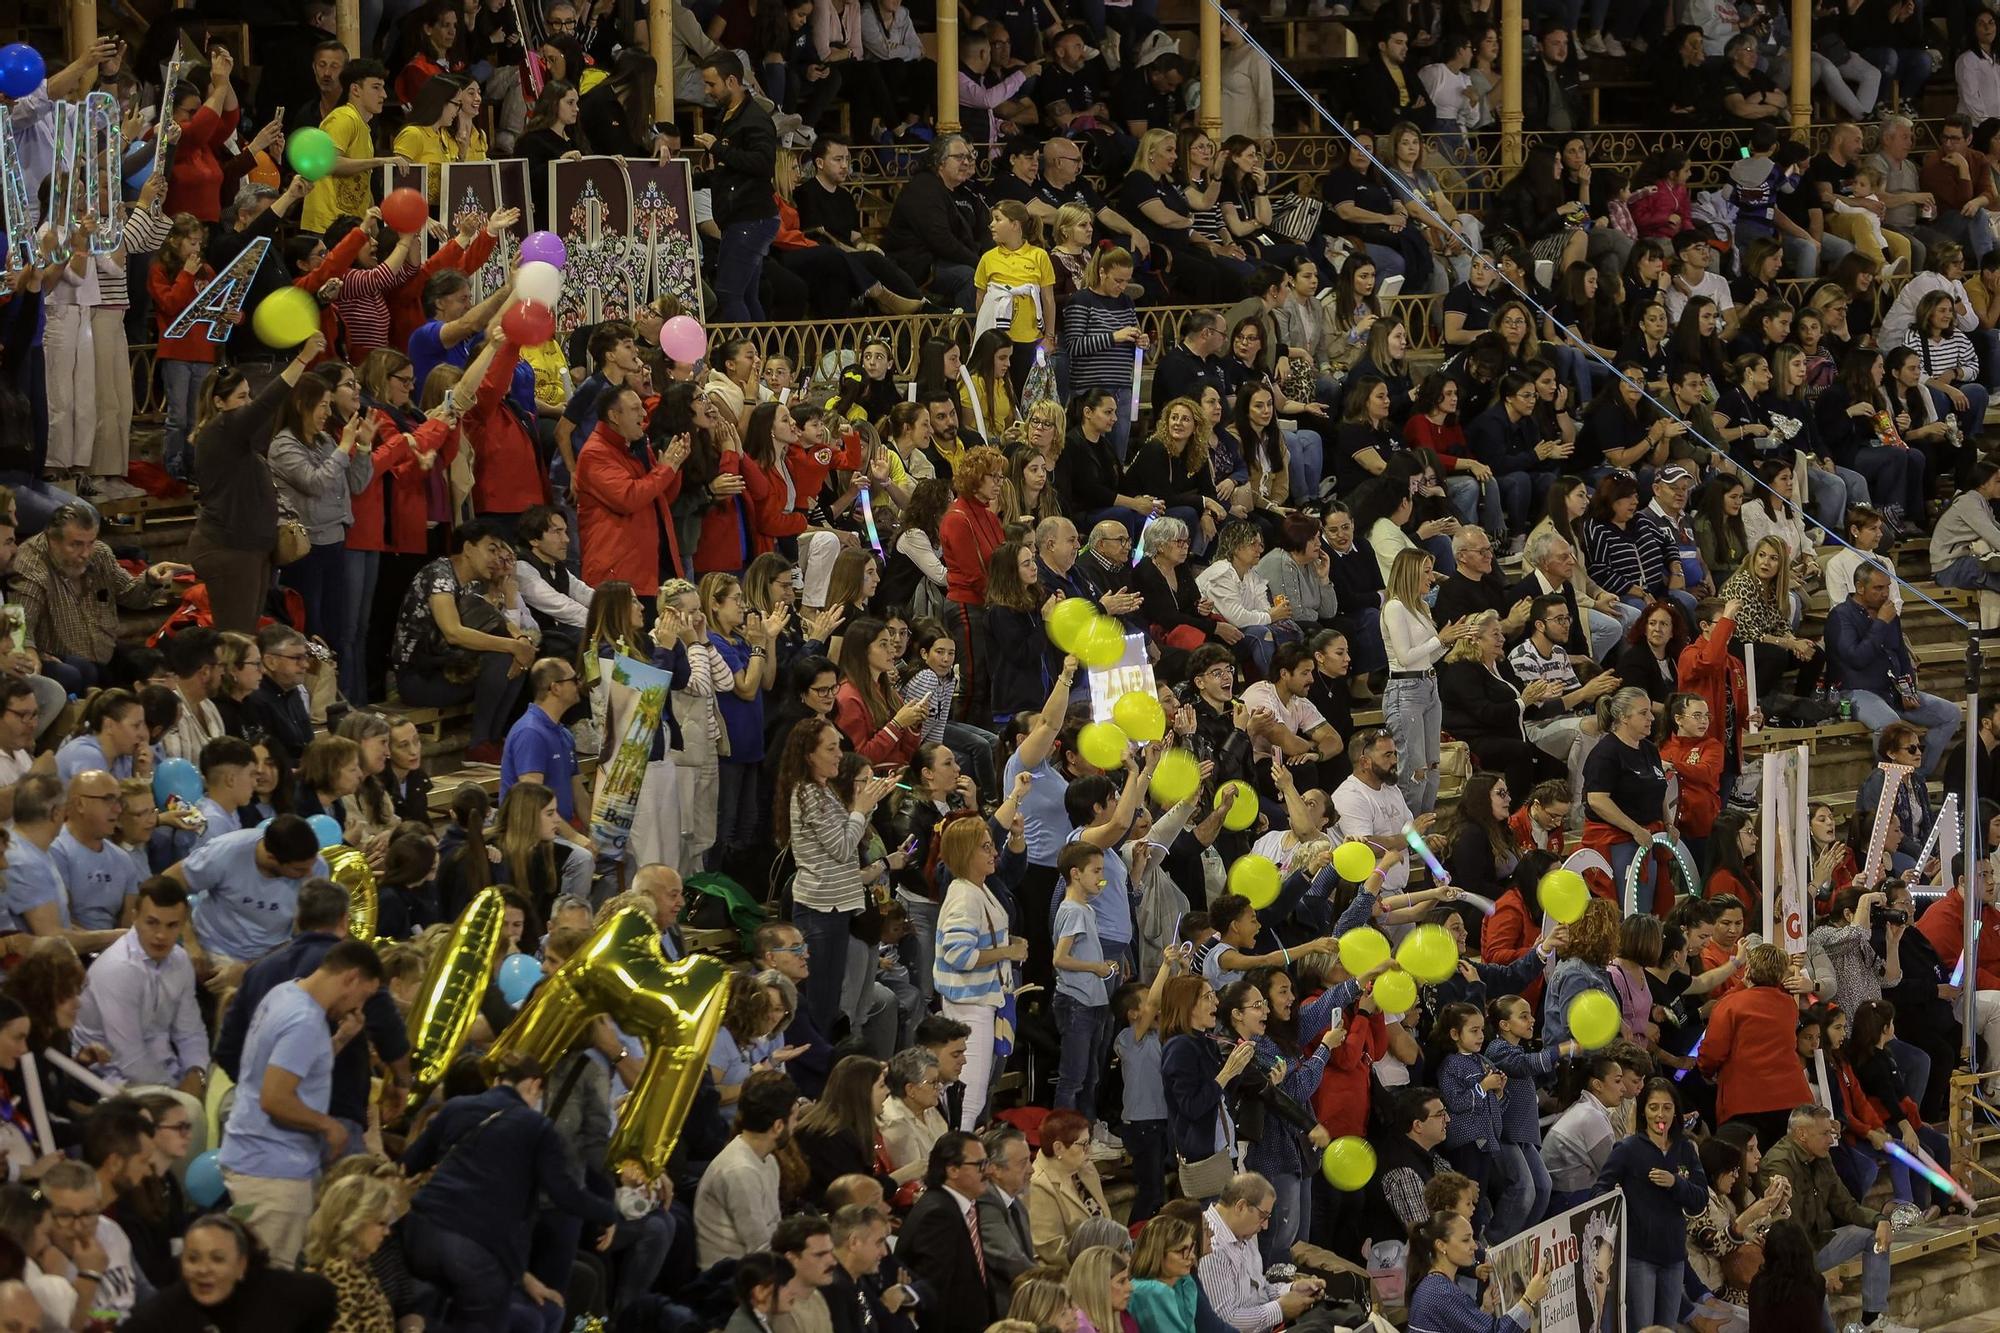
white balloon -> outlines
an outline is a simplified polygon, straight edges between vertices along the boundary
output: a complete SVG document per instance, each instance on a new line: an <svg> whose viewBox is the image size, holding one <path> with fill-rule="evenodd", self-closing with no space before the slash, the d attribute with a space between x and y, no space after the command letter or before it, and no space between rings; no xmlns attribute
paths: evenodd
<svg viewBox="0 0 2000 1333"><path fill-rule="evenodd" d="M514 295L521 300L538 302L553 309L558 303L562 290L562 273L546 262L532 261L520 266L517 274Z"/></svg>

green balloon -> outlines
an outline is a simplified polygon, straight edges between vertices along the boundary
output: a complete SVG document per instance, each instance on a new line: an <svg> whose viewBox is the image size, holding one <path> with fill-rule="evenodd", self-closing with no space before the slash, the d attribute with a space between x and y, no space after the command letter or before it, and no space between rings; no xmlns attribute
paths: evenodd
<svg viewBox="0 0 2000 1333"><path fill-rule="evenodd" d="M338 159L337 147L329 135L318 127L305 127L294 132L287 143L286 157L293 170L309 181L318 182L330 173Z"/></svg>

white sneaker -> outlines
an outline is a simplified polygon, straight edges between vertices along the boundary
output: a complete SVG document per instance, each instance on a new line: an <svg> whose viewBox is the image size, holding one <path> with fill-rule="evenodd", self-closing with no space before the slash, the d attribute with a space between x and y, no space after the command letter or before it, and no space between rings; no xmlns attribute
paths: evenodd
<svg viewBox="0 0 2000 1333"><path fill-rule="evenodd" d="M1585 54L1602 56L1607 54L1607 48L1602 34L1593 34L1582 41L1581 48Z"/></svg>
<svg viewBox="0 0 2000 1333"><path fill-rule="evenodd" d="M1104 1123L1100 1122L1093 1128L1093 1141L1120 1153L1125 1150L1125 1146L1121 1139L1107 1128Z"/></svg>
<svg viewBox="0 0 2000 1333"><path fill-rule="evenodd" d="M1603 53L1609 57L1616 59L1623 59L1628 55L1624 46L1613 36L1606 34L1603 37Z"/></svg>

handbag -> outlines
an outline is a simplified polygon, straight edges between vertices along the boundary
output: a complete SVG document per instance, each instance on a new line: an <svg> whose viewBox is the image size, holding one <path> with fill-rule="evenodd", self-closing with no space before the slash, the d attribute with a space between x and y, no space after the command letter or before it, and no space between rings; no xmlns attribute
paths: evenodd
<svg viewBox="0 0 2000 1333"><path fill-rule="evenodd" d="M1812 43L1812 49L1815 54L1822 56L1837 68L1845 64L1851 57L1851 51L1841 34L1837 32L1815 34Z"/></svg>
<svg viewBox="0 0 2000 1333"><path fill-rule="evenodd" d="M1237 1169L1229 1150L1222 1150L1197 1161L1178 1158L1177 1177L1183 1195L1189 1199L1206 1200L1219 1196L1229 1184Z"/></svg>
<svg viewBox="0 0 2000 1333"><path fill-rule="evenodd" d="M284 518L278 522L276 540L272 555L274 565L282 567L304 558L310 551L312 543L306 528L302 522L292 518Z"/></svg>

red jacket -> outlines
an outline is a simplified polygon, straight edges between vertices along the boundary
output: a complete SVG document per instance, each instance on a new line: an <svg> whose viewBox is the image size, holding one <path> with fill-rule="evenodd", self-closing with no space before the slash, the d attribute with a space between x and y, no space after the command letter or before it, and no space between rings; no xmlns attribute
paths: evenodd
<svg viewBox="0 0 2000 1333"><path fill-rule="evenodd" d="M1792 994L1778 987L1755 986L1725 996L1711 1013L1697 1063L1717 1085L1717 1124L1744 1114L1792 1109L1813 1100L1796 1047L1795 1037L1799 1018L1798 1002Z"/></svg>
<svg viewBox="0 0 2000 1333"><path fill-rule="evenodd" d="M1635 193L1629 200L1629 210L1641 238L1670 239L1691 226L1693 217L1691 198L1686 187L1669 179L1663 179L1655 185ZM1670 220L1673 214L1679 214L1679 223Z"/></svg>
<svg viewBox="0 0 2000 1333"><path fill-rule="evenodd" d="M438 467L448 468L458 454L460 429L449 422L425 419L413 433L405 433L388 413L375 411L377 430L372 480L352 500L354 518L345 542L350 549L420 555L428 551L429 477ZM436 457L429 470L418 462L418 452Z"/></svg>
<svg viewBox="0 0 2000 1333"><path fill-rule="evenodd" d="M163 208L168 215L187 212L213 227L221 220L223 168L216 150L236 128L240 118L240 109L217 113L204 103L194 112L173 149L168 185Z"/></svg>
<svg viewBox="0 0 2000 1333"><path fill-rule="evenodd" d="M354 227L333 247L328 250L321 264L306 274L295 279L292 285L311 294L317 301L319 288L331 279L345 278L369 237L361 227ZM322 303L321 316L321 330L327 345L327 351L322 354L321 360L331 358L334 349L340 345L340 324L335 303Z"/></svg>
<svg viewBox="0 0 2000 1333"><path fill-rule="evenodd" d="M808 450L801 441L788 447L786 458L787 469L794 482L797 495L795 506L802 514L820 494L833 470L855 471L860 469L862 453L860 438L842 423L830 420L826 425L841 427L841 435L816 449Z"/></svg>
<svg viewBox="0 0 2000 1333"><path fill-rule="evenodd" d="M601 420L577 455L576 485L582 545L582 576L586 583L596 586L617 578L629 582L635 593L651 596L659 590L661 565L658 532L665 526L674 569L680 565L670 505L680 492L682 475L679 469L659 467L650 445L641 440L638 455Z"/></svg>
<svg viewBox="0 0 2000 1333"><path fill-rule="evenodd" d="M1483 963L1499 966L1514 962L1534 949L1540 941L1540 909L1531 909L1520 888L1510 888L1496 899L1494 912L1481 927L1479 957ZM1538 1004L1544 985L1543 977L1539 974L1519 992L1531 1004ZM1517 815L1527 812L1524 805Z"/></svg>
<svg viewBox="0 0 2000 1333"><path fill-rule="evenodd" d="M711 572L741 572L759 551L747 475L753 466L740 449L720 454L718 473L745 476L746 492L733 496L714 496L711 505L702 512L698 542L693 558L695 577Z"/></svg>
<svg viewBox="0 0 2000 1333"><path fill-rule="evenodd" d="M1703 946L1699 960L1699 966L1692 969L1697 975L1711 971L1730 961L1735 955L1734 950L1725 948L1712 940ZM1723 997L1743 990L1746 984L1744 970L1740 967L1708 994L1718 1001ZM1757 919L1761 925L1761 912Z"/></svg>
<svg viewBox="0 0 2000 1333"><path fill-rule="evenodd" d="M1678 689L1698 694L1710 705L1710 731L1702 739L1717 737L1725 719L1725 692L1736 701L1737 710L1735 735L1726 738L1731 753L1740 757L1742 736L1747 726L1749 693L1743 663L1727 651L1734 628L1734 621L1728 617L1719 617L1706 636L1696 639L1683 649L1677 664Z"/></svg>
<svg viewBox="0 0 2000 1333"><path fill-rule="evenodd" d="M1723 763L1723 748L1720 742L1704 738L1689 740L1675 735L1659 747L1663 759L1676 770L1680 780L1680 793L1675 824L1687 837L1706 838L1710 833L1721 809L1720 786Z"/></svg>
<svg viewBox="0 0 2000 1333"><path fill-rule="evenodd" d="M534 441L507 395L520 354L518 347L508 342L495 356L478 391L476 403L460 422L474 450L474 513L517 514L534 505L548 503L548 489Z"/></svg>
<svg viewBox="0 0 2000 1333"><path fill-rule="evenodd" d="M901 728L889 723L877 726L857 686L852 681L842 681L837 695L834 720L840 731L857 753L876 765L893 764L904 767L913 759L922 736L921 728Z"/></svg>
<svg viewBox="0 0 2000 1333"><path fill-rule="evenodd" d="M795 537L804 532L808 525L806 509L818 492L817 486L810 492L804 491L788 468L782 473L776 468L766 468L746 456L744 471L758 553L772 548L778 538Z"/></svg>
<svg viewBox="0 0 2000 1333"><path fill-rule="evenodd" d="M1964 905L1962 890L1954 889L1935 900L1919 917L1916 927L1932 945L1944 967L1955 969L1963 953ZM1976 970L1977 990L2000 989L2000 912L1990 906L1982 908L1979 930Z"/></svg>
<svg viewBox="0 0 2000 1333"><path fill-rule="evenodd" d="M1566 830L1561 826L1545 832L1538 830L1533 824L1530 804L1525 802L1509 817L1508 826L1514 836L1518 849L1523 853L1543 848L1559 859L1565 857L1567 850Z"/></svg>
<svg viewBox="0 0 2000 1333"><path fill-rule="evenodd" d="M152 300L157 330L160 335L191 305L200 291L216 274L210 266L201 263L197 269L183 268L179 274L169 276L158 262L149 266L147 280ZM197 324L188 334L170 339L158 337L156 359L211 364L215 361L217 344L209 340L206 325Z"/></svg>
<svg viewBox="0 0 2000 1333"><path fill-rule="evenodd" d="M1387 1053L1386 1026L1382 1013L1369 1013L1356 1005L1345 1012L1347 1035L1343 1043L1330 1052L1321 1080L1312 1097L1313 1110L1320 1124L1335 1138L1351 1135L1364 1138L1368 1132L1373 1063ZM1309 1042L1316 1045L1322 1033L1309 1034Z"/></svg>
<svg viewBox="0 0 2000 1333"><path fill-rule="evenodd" d="M1728 894L1736 898L1743 906L1746 921L1761 921L1763 913L1761 894L1727 868L1717 867L1710 875L1704 889L1704 898L1711 898L1719 894Z"/></svg>
<svg viewBox="0 0 2000 1333"><path fill-rule="evenodd" d="M470 248L461 247L455 235L433 253L417 271L383 294L390 313L390 332L386 345L399 350L408 348L411 335L427 321L422 308L422 292L431 275L453 266L470 275L484 266L495 245L495 238L482 229L477 235ZM421 396L423 385L417 385L414 391Z"/></svg>
<svg viewBox="0 0 2000 1333"><path fill-rule="evenodd" d="M985 600L988 558L1004 541L1004 531L998 516L983 504L961 497L954 500L945 513L940 523L941 557L947 569L947 597L954 602L982 606Z"/></svg>

